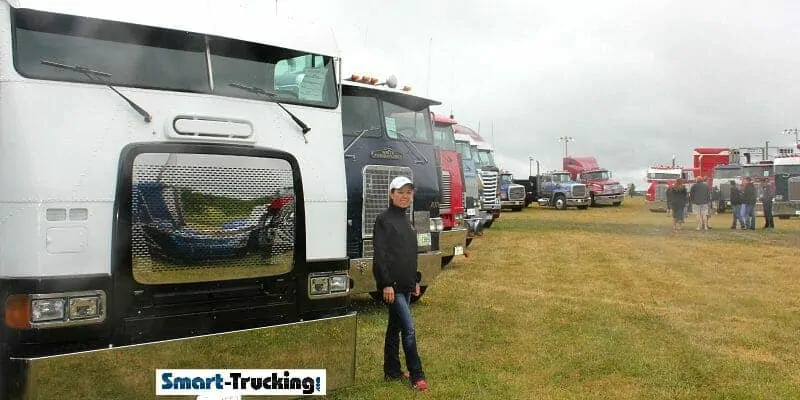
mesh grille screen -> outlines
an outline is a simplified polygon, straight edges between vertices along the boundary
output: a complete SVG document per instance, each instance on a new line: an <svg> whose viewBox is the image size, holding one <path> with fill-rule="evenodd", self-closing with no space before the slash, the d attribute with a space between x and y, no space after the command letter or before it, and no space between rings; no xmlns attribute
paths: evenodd
<svg viewBox="0 0 800 400"><path fill-rule="evenodd" d="M363 237L372 237L375 220L379 214L387 208L389 204L389 184L391 180L398 176L405 176L409 178L413 181L413 174L411 168L407 167L375 165L369 165L364 168L363 185ZM413 206L413 199L407 210L409 217Z"/></svg>
<svg viewBox="0 0 800 400"><path fill-rule="evenodd" d="M655 201L666 201L667 199L668 184L657 184L656 186L655 184L654 197Z"/></svg>
<svg viewBox="0 0 800 400"><path fill-rule="evenodd" d="M295 233L295 194L290 163L282 160L252 157L220 155L151 153L137 155L133 166L132 217L132 268L135 281L146 284L181 283L238 279L283 274L292 268Z"/></svg>
<svg viewBox="0 0 800 400"><path fill-rule="evenodd" d="M800 178L796 177L793 177L788 180L788 200L793 201L800 200Z"/></svg>

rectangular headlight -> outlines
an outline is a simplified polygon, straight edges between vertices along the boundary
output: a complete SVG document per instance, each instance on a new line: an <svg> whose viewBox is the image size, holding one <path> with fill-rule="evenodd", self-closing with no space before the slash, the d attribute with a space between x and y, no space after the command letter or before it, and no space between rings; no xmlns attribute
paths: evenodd
<svg viewBox="0 0 800 400"><path fill-rule="evenodd" d="M9 327L17 329L44 328L91 324L104 322L106 315L106 293L101 290L90 291L34 294L12 294L6 300L5 310L6 314L6 323Z"/></svg>
<svg viewBox="0 0 800 400"><path fill-rule="evenodd" d="M45 322L61 320L65 319L65 298L50 298L46 299L31 300L31 318L30 322L34 323L41 322Z"/></svg>
<svg viewBox="0 0 800 400"><path fill-rule="evenodd" d="M330 272L314 273L309 275L309 281L308 296L313 299L316 298L339 297L349 293L350 283L350 275L345 271L338 271L336 272Z"/></svg>

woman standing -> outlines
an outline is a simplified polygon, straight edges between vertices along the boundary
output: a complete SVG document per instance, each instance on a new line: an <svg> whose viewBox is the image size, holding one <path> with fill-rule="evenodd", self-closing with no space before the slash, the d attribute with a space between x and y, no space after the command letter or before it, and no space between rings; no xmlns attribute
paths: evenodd
<svg viewBox="0 0 800 400"><path fill-rule="evenodd" d="M674 231L679 230L684 221L688 194L682 178L678 178L673 186L667 191L667 199L669 208L672 212L673 226Z"/></svg>

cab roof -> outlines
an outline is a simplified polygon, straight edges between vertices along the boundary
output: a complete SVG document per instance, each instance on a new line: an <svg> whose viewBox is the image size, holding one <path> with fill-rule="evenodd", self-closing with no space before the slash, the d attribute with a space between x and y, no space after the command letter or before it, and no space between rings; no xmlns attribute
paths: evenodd
<svg viewBox="0 0 800 400"><path fill-rule="evenodd" d="M405 91L390 88L383 85L380 86L371 84L367 84L359 82L355 82L347 80L342 82L343 95L347 94L354 95L369 95L377 97L392 103L397 104L414 111L421 111L428 107L442 104L439 101L424 97L415 95Z"/></svg>

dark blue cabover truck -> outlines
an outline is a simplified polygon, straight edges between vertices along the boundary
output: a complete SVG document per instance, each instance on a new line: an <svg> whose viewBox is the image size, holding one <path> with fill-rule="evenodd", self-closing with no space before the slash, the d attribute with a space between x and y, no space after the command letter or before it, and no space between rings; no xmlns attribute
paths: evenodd
<svg viewBox="0 0 800 400"><path fill-rule="evenodd" d="M378 85L375 78L354 76L342 83L342 119L345 166L347 181L347 251L350 262L350 275L354 282L351 293L377 295L372 270L372 234L375 217L389 206L388 184L395 177L403 175L412 179L415 186L415 193L408 217L418 233L418 269L421 274L421 288L423 292L441 270L441 255L438 244L438 237L443 228L439 212L441 170L436 158L429 107L440 102L409 94L407 90L394 89L392 82Z"/></svg>

